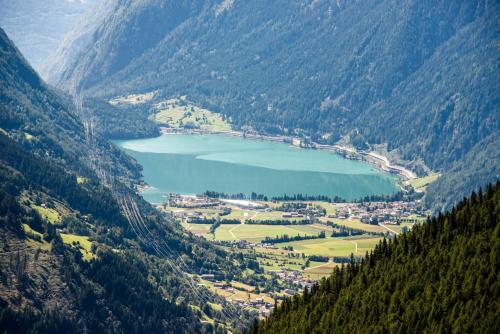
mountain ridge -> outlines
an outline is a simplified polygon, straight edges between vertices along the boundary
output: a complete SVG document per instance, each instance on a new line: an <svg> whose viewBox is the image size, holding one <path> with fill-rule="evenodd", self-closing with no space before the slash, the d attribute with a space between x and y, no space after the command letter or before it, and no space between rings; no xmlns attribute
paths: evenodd
<svg viewBox="0 0 500 334"><path fill-rule="evenodd" d="M165 98L187 95L198 104L225 115L236 128L249 128L266 134L284 134L311 137L314 141L332 144L342 139L363 147L386 145L392 158L421 174L431 171L441 172L447 178L446 171L463 159L474 145L500 130L498 103L500 70L497 44L500 33L498 25L498 3L487 0L469 2L451 1L410 1L403 4L390 0L374 0L365 2L333 2L329 1L297 2L279 1L269 5L263 1L249 2L234 1L228 11L216 16L214 1L206 1L182 20L181 24L157 33L162 36L154 46L144 48L113 74L102 77L101 82L89 82L100 68L98 63L81 77L67 69L68 77L53 81L63 88L70 82L77 82L87 96L107 100L115 96L156 91ZM114 42L128 38L127 30L116 31L102 20L98 30L116 33ZM79 63L91 61L89 50L98 50L105 40L96 35L92 48L83 51ZM436 209L444 210L473 189L469 189ZM431 188L430 203L435 196L445 197L446 192ZM134 13L120 20L134 19ZM496 175L490 175L490 182L496 181Z"/></svg>

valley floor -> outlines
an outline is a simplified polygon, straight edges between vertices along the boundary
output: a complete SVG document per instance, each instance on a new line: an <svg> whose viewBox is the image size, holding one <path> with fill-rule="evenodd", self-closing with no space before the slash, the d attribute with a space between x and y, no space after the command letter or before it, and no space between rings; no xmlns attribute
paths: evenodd
<svg viewBox="0 0 500 334"><path fill-rule="evenodd" d="M251 267L246 270L247 277L235 278L233 282L220 281L212 277L198 277L199 284L207 287L231 302L258 310L261 316L267 316L274 302L299 292L305 287L310 287L318 280L331 274L334 268L350 261L351 257L363 257L379 243L383 237L392 237L410 229L416 224L426 219L427 212L416 202L331 203L320 201L282 201L232 200L210 198L203 196L171 195L166 204L156 206L161 210L175 216L187 232L203 237L237 257L241 256L257 262L270 284L266 287L248 281L256 269ZM241 281L247 281L243 286Z"/></svg>

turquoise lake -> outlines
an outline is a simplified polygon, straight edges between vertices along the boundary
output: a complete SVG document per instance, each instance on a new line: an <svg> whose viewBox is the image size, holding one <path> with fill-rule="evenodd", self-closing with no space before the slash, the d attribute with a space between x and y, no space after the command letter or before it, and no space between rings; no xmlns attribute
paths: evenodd
<svg viewBox="0 0 500 334"><path fill-rule="evenodd" d="M335 153L319 150L299 149L283 143L217 135L164 135L156 138L114 141L115 144L123 149L143 166L144 181L153 187L142 194L150 203L162 203L167 193L198 194L211 190L230 194L241 193L249 194L253 192L269 196L267 197L298 194L337 196L350 200L374 194L390 194L398 191L397 176L380 171L368 163L345 159Z"/></svg>

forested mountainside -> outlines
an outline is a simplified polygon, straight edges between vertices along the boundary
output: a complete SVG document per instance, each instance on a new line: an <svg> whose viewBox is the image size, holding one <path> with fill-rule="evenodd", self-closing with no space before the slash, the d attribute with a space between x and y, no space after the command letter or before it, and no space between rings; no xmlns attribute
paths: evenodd
<svg viewBox="0 0 500 334"><path fill-rule="evenodd" d="M136 163L104 139L94 135L90 140L71 103L61 98L40 79L0 28L0 320L0 331L5 333L40 332L67 333L69 328L73 332L135 332L180 333L225 331L227 326L243 326L250 315L238 320L243 311L235 309L230 313L212 309L208 301L229 308L222 298L195 286L187 274L210 273L230 280L248 266L247 260L237 260L204 239L185 233L173 219L157 211L136 194L128 185L136 183L140 171ZM112 186L100 177L102 172L113 175ZM208 313L212 322L204 321Z"/></svg>
<svg viewBox="0 0 500 334"><path fill-rule="evenodd" d="M66 33L70 31L73 25L80 20L85 11L91 9L97 1L93 0L26 0L20 1L4 0L0 0L0 26L9 34L21 51L28 59L35 69L43 74L43 69L47 58L55 51Z"/></svg>
<svg viewBox="0 0 500 334"><path fill-rule="evenodd" d="M454 175L470 174L472 170L463 162L472 149L481 150L482 144L497 139L500 126L498 105L499 87L499 54L498 50L500 5L495 0L453 1L401 1L391 0L348 1L327 0L317 1L193 1L146 0L142 1L110 1L107 12L102 11L93 26L79 27L60 49L57 58L64 65L53 71L51 82L66 90L81 89L90 97L108 99L115 96L155 91L164 98L187 95L191 101L227 115L235 127L273 134L280 133L309 136L315 141L324 143L349 142L360 148L375 148L388 151L391 157L421 173L431 170L443 172L442 184L452 184ZM435 209L446 208L486 181L495 181L497 177L487 166L479 172L485 176L455 189L454 194L441 187L429 188L429 203L437 203ZM141 113L145 124L148 115L147 110ZM107 133L120 134L115 125L108 123L116 129ZM140 133L148 133L148 129L140 128ZM499 157L493 157L497 166Z"/></svg>
<svg viewBox="0 0 500 334"><path fill-rule="evenodd" d="M473 193L471 197L461 202L451 212L432 219L389 241L384 240L359 263L352 262L344 267L335 269L332 275L302 295L287 299L262 323L254 325L250 333L437 333L497 333L500 329L500 320L497 313L500 299L499 255L500 251L500 183L488 186L484 193Z"/></svg>

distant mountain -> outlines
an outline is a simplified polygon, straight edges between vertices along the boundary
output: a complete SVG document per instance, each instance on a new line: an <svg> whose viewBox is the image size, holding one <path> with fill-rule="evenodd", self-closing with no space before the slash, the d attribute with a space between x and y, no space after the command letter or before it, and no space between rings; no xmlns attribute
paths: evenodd
<svg viewBox="0 0 500 334"><path fill-rule="evenodd" d="M213 273L230 280L245 269L245 260L235 267L227 253L204 239L185 233L180 225L145 202L130 185L137 184L140 168L136 162L98 135L89 135L71 102L60 96L42 81L4 32L0 31L0 333L67 333L69 329L76 333L124 333L188 333L209 331L218 328L221 332L234 319L207 305L208 301L227 307L224 299L194 286L187 274ZM203 324L200 319L205 318L208 312L213 321L223 320L220 325ZM230 314L235 318L239 316L239 309ZM243 326L246 321L239 321L233 327ZM112 177L101 177L107 173Z"/></svg>
<svg viewBox="0 0 500 334"><path fill-rule="evenodd" d="M62 39L80 19L83 14L94 6L99 1L93 0L26 0L20 1L4 0L0 0L0 25L11 37L36 70L40 72L43 68L50 54L56 50Z"/></svg>
<svg viewBox="0 0 500 334"><path fill-rule="evenodd" d="M74 35L86 37L66 40L59 51L60 69L52 72L51 82L66 90L79 89L92 97L109 98L117 95L157 90L164 97L188 95L191 100L227 115L237 128L245 126L267 133L283 133L309 136L316 141L330 143L348 141L361 148L370 147L385 151L395 160L423 173L430 170L443 172L446 184L447 171L453 168L456 173L467 173L467 166L459 164L475 146L500 131L499 95L499 40L500 4L491 0L459 1L409 1L402 3L396 0L332 1L195 1L144 0L111 2L109 12L102 12L93 25L75 29ZM474 188L450 196L446 189L430 187L431 195L449 199L434 208L445 209ZM498 176L490 174L480 181L494 181ZM478 180L469 184L475 187L481 185ZM498 156L492 162L499 165Z"/></svg>
<svg viewBox="0 0 500 334"><path fill-rule="evenodd" d="M206 5L204 0L184 1L142 0L109 0L103 2L95 12L89 13L77 28L69 33L53 57L47 69L48 79L52 84L64 79L66 86L75 84L79 87L81 78L86 78L90 84L102 81L125 67L134 59L142 55L147 50L154 47L164 38L165 34L174 30L190 17L198 15ZM99 48L94 44L99 42Z"/></svg>
<svg viewBox="0 0 500 334"><path fill-rule="evenodd" d="M288 298L266 319L260 324L256 324L248 333L367 333L498 333L500 326L497 311L500 306L500 282L498 278L499 250L500 182L494 186L490 186L482 193L475 193L446 215L435 218L390 241L384 240L359 263L353 263L341 268L336 268L330 277L303 294Z"/></svg>

